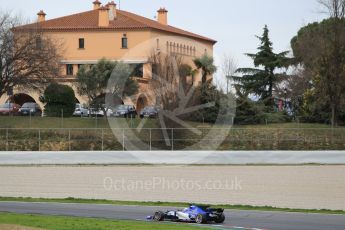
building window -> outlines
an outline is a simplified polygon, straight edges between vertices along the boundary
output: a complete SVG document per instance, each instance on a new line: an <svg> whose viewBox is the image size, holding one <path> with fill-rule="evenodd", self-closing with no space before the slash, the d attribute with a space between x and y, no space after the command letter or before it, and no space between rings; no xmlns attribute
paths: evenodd
<svg viewBox="0 0 345 230"><path fill-rule="evenodd" d="M132 64L131 66L133 69L132 76L135 77L139 78L143 78L143 64Z"/></svg>
<svg viewBox="0 0 345 230"><path fill-rule="evenodd" d="M71 64L67 64L66 67L66 75L68 76L72 76L73 74L73 65Z"/></svg>
<svg viewBox="0 0 345 230"><path fill-rule="evenodd" d="M128 47L128 39L126 34L124 34L122 38L122 49L127 49Z"/></svg>
<svg viewBox="0 0 345 230"><path fill-rule="evenodd" d="M84 38L79 38L79 49L84 49L85 47L85 42Z"/></svg>

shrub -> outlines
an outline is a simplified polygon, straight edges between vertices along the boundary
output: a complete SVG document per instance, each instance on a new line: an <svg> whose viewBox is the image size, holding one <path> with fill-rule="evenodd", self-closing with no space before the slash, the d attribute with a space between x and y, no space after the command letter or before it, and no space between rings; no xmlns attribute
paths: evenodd
<svg viewBox="0 0 345 230"><path fill-rule="evenodd" d="M285 112L266 112L270 110L269 109L268 107L263 104L265 103L254 101L248 98L238 98L237 101L237 107L236 111L235 124L242 125L260 124L271 123L280 123L291 122L291 116L290 116Z"/></svg>
<svg viewBox="0 0 345 230"><path fill-rule="evenodd" d="M269 113L265 114L265 123L267 120L267 123L283 123L290 122L292 121L292 117L290 116L285 112L277 112L273 113Z"/></svg>
<svg viewBox="0 0 345 230"><path fill-rule="evenodd" d="M66 117L70 117L72 116L75 109L76 100L75 98L75 94L73 90L70 86L58 84L56 83L51 83L46 89L44 93L44 95L42 99L42 102L46 104L45 107L45 113L47 116L56 117L60 117L62 114L62 110L63 112L63 116Z"/></svg>
<svg viewBox="0 0 345 230"><path fill-rule="evenodd" d="M231 123L234 116L235 107L232 102L235 100L231 95L225 95L222 91L218 90L216 86L212 84L212 80L208 80L206 83L196 87L195 92L192 99L188 105L190 107L211 104L215 104L207 108L201 109L197 111L186 114L183 117L183 119L192 121L197 122L202 122L213 123L217 122L222 123Z"/></svg>

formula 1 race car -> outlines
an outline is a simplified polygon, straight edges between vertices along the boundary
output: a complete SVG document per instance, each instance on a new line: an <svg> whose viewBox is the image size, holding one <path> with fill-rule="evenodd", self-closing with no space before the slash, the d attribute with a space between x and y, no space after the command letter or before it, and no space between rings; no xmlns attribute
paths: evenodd
<svg viewBox="0 0 345 230"><path fill-rule="evenodd" d="M164 212L160 211L155 212L153 216L148 216L147 219L157 221L166 221L187 222L191 223L204 224L210 222L214 222L218 224L225 222L224 209L214 209L207 206L203 206L191 205L191 206L182 210L172 210Z"/></svg>

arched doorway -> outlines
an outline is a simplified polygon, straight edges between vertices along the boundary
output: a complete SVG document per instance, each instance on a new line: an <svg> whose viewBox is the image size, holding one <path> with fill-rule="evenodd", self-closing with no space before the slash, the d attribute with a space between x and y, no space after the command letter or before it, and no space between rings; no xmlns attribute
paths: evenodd
<svg viewBox="0 0 345 230"><path fill-rule="evenodd" d="M37 103L34 98L27 94L23 93L17 93L19 94L15 94L8 99L8 102L11 102L17 104L21 106L26 103Z"/></svg>
<svg viewBox="0 0 345 230"><path fill-rule="evenodd" d="M139 96L139 97L137 101L136 109L139 114L148 104L148 101L146 97L143 95Z"/></svg>

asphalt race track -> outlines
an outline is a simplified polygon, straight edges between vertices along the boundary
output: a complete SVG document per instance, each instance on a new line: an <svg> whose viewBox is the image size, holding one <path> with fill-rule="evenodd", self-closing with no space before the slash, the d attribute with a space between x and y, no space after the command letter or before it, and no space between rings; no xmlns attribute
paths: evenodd
<svg viewBox="0 0 345 230"><path fill-rule="evenodd" d="M341 230L345 229L345 215L328 215L314 214L292 213L275 212L249 211L225 210L226 222L218 229L256 229L279 230ZM0 212L8 212L17 213L71 216L102 218L132 220L141 220L145 221L146 216L151 215L157 210L164 211L171 208L163 207L127 206L102 205L86 204L73 204L49 203L0 202Z"/></svg>

